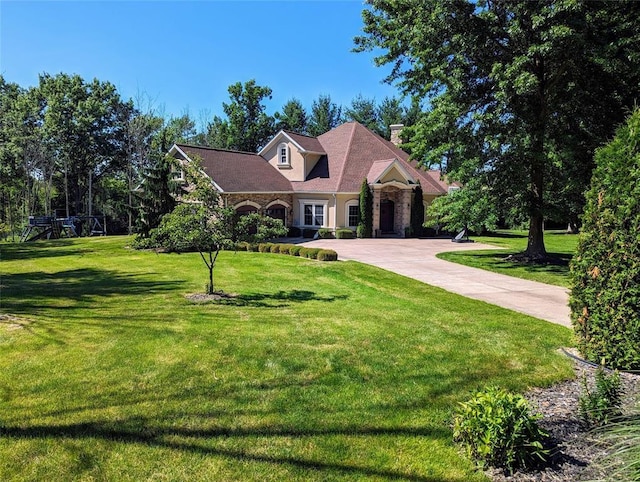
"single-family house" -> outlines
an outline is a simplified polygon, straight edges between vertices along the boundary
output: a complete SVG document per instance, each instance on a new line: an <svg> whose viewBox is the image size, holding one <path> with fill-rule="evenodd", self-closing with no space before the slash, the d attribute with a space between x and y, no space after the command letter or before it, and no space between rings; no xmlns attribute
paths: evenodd
<svg viewBox="0 0 640 482"><path fill-rule="evenodd" d="M420 169L398 145L398 135L401 125L392 126L392 142L384 139L357 122L347 122L317 137L311 137L281 130L257 153L252 153L176 144L170 149L170 154L183 162L188 162L196 156L201 159L203 169L211 179L226 206L231 206L241 213L257 212L281 219L287 227L336 229L343 227L355 229L359 218L359 195L362 182L366 179L373 192L373 227L375 236L394 235L404 237L406 228L410 226L412 197L418 182L422 188L425 207L436 197L447 194L450 186L442 180L439 171Z"/></svg>

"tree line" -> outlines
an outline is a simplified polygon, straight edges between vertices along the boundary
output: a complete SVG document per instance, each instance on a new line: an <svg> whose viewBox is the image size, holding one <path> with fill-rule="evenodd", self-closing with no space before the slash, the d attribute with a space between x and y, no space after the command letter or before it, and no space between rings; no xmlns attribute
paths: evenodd
<svg viewBox="0 0 640 482"><path fill-rule="evenodd" d="M159 224L159 215L170 210L171 197L167 180L171 172L164 157L173 143L179 142L211 147L256 152L281 129L317 137L345 121L357 120L388 139L388 125L396 123L414 124L421 110L417 102L406 108L399 98L386 98L380 103L360 95L347 107L334 103L329 95L319 95L308 112L298 99L293 98L272 115L268 113L265 103L272 96L272 90L252 80L228 86L229 101L222 104L223 116L216 115L201 128L188 113L178 116L166 116L143 94L134 99L123 99L112 83L95 79L89 82L77 74L40 75L37 86L25 88L0 78L0 236L17 235L29 215L70 216L101 214L107 217L111 232L146 232Z"/></svg>

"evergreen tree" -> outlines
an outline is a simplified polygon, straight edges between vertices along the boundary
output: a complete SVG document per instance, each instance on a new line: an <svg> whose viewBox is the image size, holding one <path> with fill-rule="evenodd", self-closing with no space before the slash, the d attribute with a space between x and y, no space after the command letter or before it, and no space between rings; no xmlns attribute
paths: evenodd
<svg viewBox="0 0 640 482"><path fill-rule="evenodd" d="M411 217L410 221L412 232L414 236L421 236L423 230L424 214L423 191L419 182L418 184L413 190L413 195L411 211Z"/></svg>
<svg viewBox="0 0 640 482"><path fill-rule="evenodd" d="M369 238L373 237L373 195L366 179L364 179L362 183L359 198L360 221L357 227L356 233L358 238Z"/></svg>
<svg viewBox="0 0 640 482"><path fill-rule="evenodd" d="M313 102L311 112L308 123L308 134L314 137L316 137L336 127L340 124L341 120L342 109L331 101L331 97L328 95L320 95L317 100Z"/></svg>
<svg viewBox="0 0 640 482"><path fill-rule="evenodd" d="M275 113L276 125L276 130L286 130L302 134L306 134L307 130L307 114L301 102L297 99L293 98L288 101L282 108L282 113Z"/></svg>

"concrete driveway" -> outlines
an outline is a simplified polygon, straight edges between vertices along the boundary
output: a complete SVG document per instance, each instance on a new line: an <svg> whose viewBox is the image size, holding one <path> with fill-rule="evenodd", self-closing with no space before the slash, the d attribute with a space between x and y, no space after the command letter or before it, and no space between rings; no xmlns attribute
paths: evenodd
<svg viewBox="0 0 640 482"><path fill-rule="evenodd" d="M493 246L476 243L454 243L447 239L383 239L319 240L307 242L305 246L326 248L335 250L341 260L353 260L379 267L470 298L477 299L567 327L571 327L568 303L568 290L564 288L512 277L461 265L438 259L435 255L441 252L466 250L499 249Z"/></svg>

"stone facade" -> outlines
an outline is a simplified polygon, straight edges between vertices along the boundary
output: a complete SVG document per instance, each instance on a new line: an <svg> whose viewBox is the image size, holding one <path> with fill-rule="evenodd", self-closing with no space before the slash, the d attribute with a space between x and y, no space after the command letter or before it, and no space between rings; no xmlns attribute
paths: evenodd
<svg viewBox="0 0 640 482"><path fill-rule="evenodd" d="M380 230L381 221L380 212L381 214L380 206L381 202L387 200L394 202L394 219L393 230L395 234L401 237L405 237L405 228L410 226L411 220L411 209L412 189L403 189L393 186L388 186L381 189L373 189L373 227L375 236L380 236Z"/></svg>
<svg viewBox="0 0 640 482"><path fill-rule="evenodd" d="M293 225L293 195L291 194L254 193L250 194L234 193L222 194L223 199L227 207L234 207L245 203L258 205L257 212L264 215L268 206L272 203L279 201L286 207L286 226L289 227Z"/></svg>

